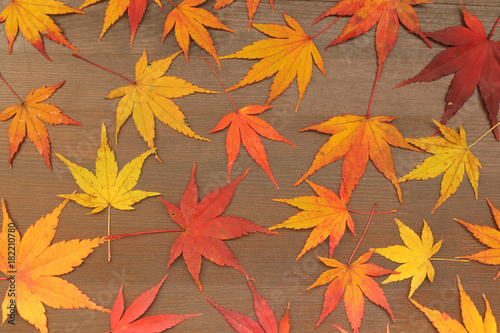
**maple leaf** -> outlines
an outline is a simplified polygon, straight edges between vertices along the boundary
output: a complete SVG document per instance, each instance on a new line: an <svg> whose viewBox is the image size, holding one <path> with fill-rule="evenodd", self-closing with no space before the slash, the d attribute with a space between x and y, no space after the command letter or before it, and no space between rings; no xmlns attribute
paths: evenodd
<svg viewBox="0 0 500 333"><path fill-rule="evenodd" d="M55 91L62 86L65 81L60 82L59 84L47 87L45 86L31 91L24 101L14 92L1 75L0 76L9 87L19 101L20 105L11 106L5 109L0 115L0 121L5 121L14 117L9 126L9 165L12 165L12 161L27 133L31 142L33 142L38 151L43 157L48 167L52 170L50 158L50 142L47 129L42 120L52 125L61 124L65 124L81 126L81 124L65 115L57 106L42 102L50 98Z"/></svg>
<svg viewBox="0 0 500 333"><path fill-rule="evenodd" d="M181 110L171 99L189 95L196 92L205 93L216 93L218 92L203 89L177 77L169 76L163 76L170 66L173 60L179 55L180 51L164 59L157 60L149 64L145 47L143 53L135 67L135 81L129 80L131 85L116 88L105 97L110 99L122 97L117 108L115 141L124 122L132 115L136 126L143 139L154 152L156 148L154 143L155 135L155 117L173 129L185 135L200 140L211 141L198 135L189 127Z"/></svg>
<svg viewBox="0 0 500 333"><path fill-rule="evenodd" d="M168 276L167 275L154 287L138 296L132 303L124 313L123 284L121 287L118 296L114 303L111 313L111 331L108 333L124 333L131 332L152 333L161 332L174 326L187 319L201 315L199 314L189 315L163 314L150 316L139 319L138 318L144 314L151 305L156 297L162 285Z"/></svg>
<svg viewBox="0 0 500 333"><path fill-rule="evenodd" d="M425 180L430 178L434 178L443 173L444 175L441 184L440 196L432 211L433 212L457 190L463 179L464 169L474 190L476 200L477 199L479 171L480 163L470 150L471 145L467 145L465 132L460 125L460 134L454 130L433 120L441 132L444 137L431 137L416 139L407 139L408 142L434 155L425 159L422 163L416 166L414 170L399 179L399 183L408 180Z"/></svg>
<svg viewBox="0 0 500 333"><path fill-rule="evenodd" d="M290 333L290 303L282 316L279 326L273 311L267 302L259 293L247 277L248 285L252 293L253 304L257 321L245 315L219 305L209 298L205 297L210 304L219 311L226 321L236 332L245 333Z"/></svg>
<svg viewBox="0 0 500 333"><path fill-rule="evenodd" d="M238 110L234 107L235 111L223 117L219 122L209 133L217 132L224 129L229 126L226 141L226 147L228 158L228 181L230 178L232 169L240 150L241 142L252 158L269 176L276 187L279 187L271 171L266 152L259 135L271 140L284 142L296 147L294 144L279 134L270 124L254 115L261 114L272 106L249 105Z"/></svg>
<svg viewBox="0 0 500 333"><path fill-rule="evenodd" d="M364 172L369 158L371 159L375 166L385 177L391 181L397 190L398 198L402 204L401 190L396 176L394 164L389 145L412 150L421 151L407 143L395 126L388 123L397 117L378 116L371 118L353 115L345 115L332 118L322 123L304 128L300 131L314 130L332 135L328 141L319 149L310 168L294 185L298 185L308 177L327 164L337 161L344 156L342 168L342 180L347 194L346 198L350 198Z"/></svg>
<svg viewBox="0 0 500 333"><path fill-rule="evenodd" d="M210 298L206 297L207 301L216 309L219 311L226 321L236 332L245 333L290 333L289 305L287 308L278 326L276 316L265 299L260 294L255 288L248 278L247 278L249 287L251 291L253 299L255 313L257 318L257 321L245 315L219 305Z"/></svg>
<svg viewBox="0 0 500 333"><path fill-rule="evenodd" d="M104 238L85 239L81 240L75 239L68 241L61 241L51 245L58 225L60 212L70 200L66 200L51 212L29 227L22 238L8 214L4 200L2 200L3 222L0 237L0 271L7 276L11 284L15 284L15 292L7 290L5 297L2 303L2 323L8 318L13 303L20 316L36 327L42 333L48 333L44 304L56 309L62 308L66 309L85 308L106 312L110 311L97 305L93 302L74 285L57 276L69 273L76 267L82 264L83 260L97 247L104 242Z"/></svg>
<svg viewBox="0 0 500 333"><path fill-rule="evenodd" d="M409 300L426 315L439 333L446 333L450 332L457 333L471 333L475 332L496 333L497 331L497 325L489 303L485 296L483 295L486 309L485 311L484 322L471 299L464 290L461 282L457 275L457 278L460 297L460 304L464 325L452 318L447 314L443 312L425 307L421 305L413 299Z"/></svg>
<svg viewBox="0 0 500 333"><path fill-rule="evenodd" d="M500 41L492 41L491 37L496 25L487 37L483 25L476 17L469 13L463 4L462 5L466 27L451 27L443 30L427 33L428 37L450 47L435 57L418 75L399 84L395 88L416 82L430 82L451 74L455 73L447 95L444 112L440 122L444 124L460 110L464 104L473 94L478 86L487 109L492 126L498 122L497 117L499 109L500 97ZM497 128L494 132L497 140L499 139Z"/></svg>
<svg viewBox="0 0 500 333"><path fill-rule="evenodd" d="M9 50L9 54L12 54L12 46L17 36L18 29L30 43L49 60L52 61L46 52L41 35L42 34L48 38L69 48L77 52L79 51L66 40L61 30L48 15L60 14L77 13L83 14L82 11L70 7L61 2L53 0L10 0L9 4L0 14L0 23L6 22L6 33Z"/></svg>
<svg viewBox="0 0 500 333"><path fill-rule="evenodd" d="M128 14L131 31L131 36L130 45L132 45L136 32L142 19L147 7L147 0L110 0L106 9L104 24L99 39L100 41L106 32L119 18L123 16L125 12L128 8ZM78 9L81 9L99 2L103 0L86 0ZM154 1L163 11L163 7L160 0L154 0Z"/></svg>
<svg viewBox="0 0 500 333"><path fill-rule="evenodd" d="M229 184L207 194L202 200L198 203L198 190L195 180L196 163L192 170L190 181L178 207L162 199L172 220L184 229L181 235L176 239L171 248L167 268L167 270L182 253L189 272L202 292L202 287L199 277L201 269L201 262L202 256L218 265L232 267L246 275L246 271L239 263L224 241L244 236L254 232L258 232L271 235L276 233L243 218L230 216L221 216L231 201L237 186L247 174L249 169Z"/></svg>
<svg viewBox="0 0 500 333"><path fill-rule="evenodd" d="M458 219L454 219L468 229L472 234L477 239L482 243L492 248L474 254L456 257L460 258L472 260L486 264L493 265L500 265L500 211L486 198L487 201L491 209L494 219L499 230L486 226L471 224ZM500 277L500 270L495 277L495 279Z"/></svg>
<svg viewBox="0 0 500 333"><path fill-rule="evenodd" d="M292 82L297 76L297 81L299 96L299 100L296 107L298 109L311 78L313 61L323 74L326 75L323 60L313 41L313 37L306 34L296 20L283 12L283 16L288 26L273 24L251 24L255 28L273 38L258 41L233 54L219 58L222 59L230 59L234 58L247 59L263 59L252 66L251 70L246 75L239 83L228 89L230 91L262 80L276 74L270 89L269 95L267 101L267 106L288 88Z"/></svg>
<svg viewBox="0 0 500 333"><path fill-rule="evenodd" d="M412 277L410 291L408 297L411 297L427 276L430 281L433 282L435 272L431 262L432 256L438 252L441 246L442 239L433 245L433 235L426 221L424 220L424 226L420 237L410 228L397 219L395 219L400 231L400 236L406 246L398 245L391 246L384 248L378 248L374 251L392 261L402 264L395 271L401 273L392 275L382 282L383 284L396 281L400 281Z"/></svg>
<svg viewBox="0 0 500 333"><path fill-rule="evenodd" d="M105 127L103 123L101 133L101 144L97 154L95 175L89 170L70 161L61 155L56 154L66 165L70 170L75 180L85 194L76 193L59 195L61 197L73 200L79 204L86 207L93 208L91 214L97 213L109 207L113 207L120 210L133 210L132 204L140 201L148 197L160 195L158 192L149 192L138 190L132 190L136 185L140 175L143 164L147 157L153 153L149 150L125 165L119 173L118 168L114 153L108 145Z"/></svg>
<svg viewBox="0 0 500 333"><path fill-rule="evenodd" d="M300 259L303 254L319 245L329 237L330 257L331 257L335 248L344 234L347 225L350 231L355 235L354 224L347 207L349 201L347 197L343 185L340 191L340 197L332 191L324 187L306 180L306 181L318 196L305 196L292 199L273 199L274 201L283 202L303 210L303 211L289 218L285 221L270 228L272 230L283 228L294 229L299 229L314 228L307 240L305 245L295 260Z"/></svg>
<svg viewBox="0 0 500 333"><path fill-rule="evenodd" d="M215 59L220 69L220 64L213 41L205 26L210 28L223 30L234 33L234 31L226 26L215 16L203 8L196 8L194 7L202 4L207 0L185 0L177 6L170 0L168 1L175 7L168 15L164 25L163 40L175 26L175 35L178 43L184 53L186 58L186 62L188 62L189 44L191 38L202 48L210 54Z"/></svg>
<svg viewBox="0 0 500 333"><path fill-rule="evenodd" d="M260 3L260 0L246 0L246 4L248 13L249 23L248 29L250 30L252 23L253 18ZM234 2L234 0L216 0L216 2L214 6L214 10L218 10ZM271 10L274 10L273 6L274 4L274 0L269 0L269 2L271 6Z"/></svg>
<svg viewBox="0 0 500 333"><path fill-rule="evenodd" d="M377 29L375 35L375 39L378 61L378 72L377 77L380 77L381 72L386 59L392 49L398 37L399 21L411 32L420 36L431 48L431 46L420 26L418 17L412 5L423 4L432 2L425 0L344 0L341 1L318 17L313 23L314 24L326 17L334 15L341 16L352 16L338 37L327 46L327 48L339 44L369 31L377 24Z"/></svg>
<svg viewBox="0 0 500 333"><path fill-rule="evenodd" d="M345 294L344 300L346 313L352 329L354 333L359 332L364 311L364 301L363 294L372 302L386 310L394 322L394 317L391 309L383 290L371 276L381 276L389 274L397 274L397 272L392 271L371 263L367 263L373 254L372 250L360 256L360 257L352 263L345 264L333 259L318 257L324 264L334 268L321 274L314 284L307 288L308 290L312 288L330 283L325 293L323 308L322 313L315 326L316 329L323 321L338 305Z"/></svg>

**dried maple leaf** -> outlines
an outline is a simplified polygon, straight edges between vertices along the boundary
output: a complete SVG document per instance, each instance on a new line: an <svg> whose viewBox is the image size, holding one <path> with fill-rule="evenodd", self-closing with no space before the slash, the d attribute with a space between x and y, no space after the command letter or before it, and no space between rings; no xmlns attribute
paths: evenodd
<svg viewBox="0 0 500 333"><path fill-rule="evenodd" d="M219 305L210 298L206 297L207 301L216 309L220 312L228 324L232 327L234 331L241 333L290 333L289 305L287 308L278 326L276 316L267 302L255 288L248 278L248 284L252 294L255 312L257 319L257 321L245 315Z"/></svg>
<svg viewBox="0 0 500 333"><path fill-rule="evenodd" d="M186 62L188 62L188 58L190 38L194 40L198 45L209 53L215 59L220 69L220 64L213 41L205 26L210 28L223 30L234 33L236 33L226 26L215 16L203 8L196 8L194 7L202 4L207 0L185 0L178 5L169 0L175 7L168 15L164 25L163 40L175 26L175 35L178 43L184 53L186 58Z"/></svg>
<svg viewBox="0 0 500 333"><path fill-rule="evenodd" d="M129 81L131 85L116 88L105 97L110 99L122 97L117 107L115 139L117 143L118 134L125 121L132 115L137 129L144 140L152 150L158 160L155 143L155 117L173 129L185 135L200 140L211 141L198 135L189 127L181 110L171 99L189 95L196 92L207 93L216 93L218 92L203 89L184 80L173 76L163 76L180 51L166 58L155 61L149 65L146 50L144 48L143 54L136 64L135 69L135 82L114 72L113 73ZM76 56L90 63L95 64L81 57Z"/></svg>
<svg viewBox="0 0 500 333"><path fill-rule="evenodd" d="M432 211L433 212L457 190L463 179L464 169L474 190L475 196L477 198L479 171L480 163L470 150L471 145L467 145L465 132L460 125L460 134L454 130L439 123L434 121L444 137L431 137L416 139L407 139L408 142L434 155L425 159L422 163L416 166L414 170L399 179L399 183L408 180L425 180L430 178L434 178L443 173L444 175L441 184L440 196Z"/></svg>
<svg viewBox="0 0 500 333"><path fill-rule="evenodd" d="M340 197L332 191L324 187L306 180L306 181L318 196L307 196L290 199L273 199L274 201L283 202L303 210L303 211L289 218L285 221L270 228L272 230L283 228L294 229L299 229L314 228L308 238L304 247L297 257L297 260L308 251L314 248L329 238L330 252L330 258L335 248L344 234L347 225L350 231L355 235L354 224L347 207L349 201L347 197L343 185L340 191Z"/></svg>
<svg viewBox="0 0 500 333"><path fill-rule="evenodd" d="M228 89L230 91L262 80L276 74L268 96L267 105L268 105L289 87L293 80L297 77L297 82L299 94L299 100L296 107L298 109L311 78L313 61L325 76L326 75L323 60L313 41L313 37L306 34L297 21L283 12L284 18L288 26L273 24L253 24L254 28L272 37L268 39L258 41L233 54L219 58L223 59L239 58L244 59L263 59L252 66L251 70L246 75L239 83Z"/></svg>
<svg viewBox="0 0 500 333"><path fill-rule="evenodd" d="M147 0L110 0L106 9L104 23L99 39L100 40L106 32L119 18L123 16L125 12L128 8L128 14L131 31L131 37L130 44L132 44L137 30L146 10L147 4ZM88 6L103 0L86 0L78 9L82 9ZM160 0L154 0L154 1L163 11L163 7Z"/></svg>
<svg viewBox="0 0 500 333"><path fill-rule="evenodd" d="M474 254L456 257L459 258L468 259L491 265L500 265L500 211L486 198L487 201L491 209L494 219L499 230L494 229L488 226L476 225L471 224L458 219L454 219L468 229L472 234L477 239L482 243L492 248ZM495 277L495 279L500 277L500 270Z"/></svg>
<svg viewBox="0 0 500 333"><path fill-rule="evenodd" d="M58 196L70 199L85 207L94 208L91 212L91 214L100 212L106 208L111 207L122 210L133 210L132 204L140 201L148 197L160 195L158 192L149 192L138 190L132 190L136 185L140 175L143 164L147 157L153 153L149 150L125 165L119 173L118 170L118 165L115 158L115 154L108 145L105 127L103 123L101 134L101 144L97 154L95 175L89 170L70 161L61 155L56 154L66 165L70 170L77 183L86 194L77 193L60 195Z"/></svg>
<svg viewBox="0 0 500 333"><path fill-rule="evenodd" d="M260 3L260 0L246 0L246 4L248 13L249 23L249 30L251 26L253 18ZM214 6L214 10L218 10L234 2L234 0L216 0L216 2ZM274 10L273 6L274 2L274 0L269 0L269 2L271 6L271 10Z"/></svg>
<svg viewBox="0 0 500 333"><path fill-rule="evenodd" d="M20 30L26 39L41 53L49 60L52 61L46 52L40 33L52 40L78 52L76 48L66 40L60 29L48 15L60 14L77 13L83 14L82 11L70 7L61 2L53 0L10 0L10 2L0 15L0 23L6 22L6 33L10 55L12 52L12 46L17 36L18 30Z"/></svg>
<svg viewBox="0 0 500 333"><path fill-rule="evenodd" d="M6 108L0 115L0 121L5 121L13 117L8 130L9 136L9 165L12 165L12 160L19 148L20 144L24 141L26 134L34 144L38 151L43 157L48 167L52 170L50 158L50 142L47 129L42 120L52 125L61 124L65 124L81 126L81 123L75 121L64 114L57 106L46 103L41 103L52 96L55 91L62 86L65 81L59 82L59 84L47 87L45 86L31 91L23 102L10 86L9 87L21 104ZM8 85L4 79L0 74L0 78Z"/></svg>
<svg viewBox="0 0 500 333"><path fill-rule="evenodd" d="M373 250L362 255L352 263L345 264L333 259L318 257L324 264L334 268L321 274L317 281L306 290L330 283L325 293L322 313L314 328L317 328L323 321L338 305L343 297L344 299L346 313L352 329L354 333L359 332L364 311L364 301L363 294L372 302L386 310L394 322L393 313L382 289L372 277L398 273L371 263L366 263L375 252Z"/></svg>
<svg viewBox="0 0 500 333"><path fill-rule="evenodd" d="M182 254L187 267L193 278L202 292L202 288L199 277L201 269L202 256L219 265L232 267L246 275L246 271L239 263L224 241L244 236L256 232L267 234L277 234L244 218L229 216L220 216L230 203L238 184L247 174L249 169L229 184L207 194L202 200L198 203L198 190L195 180L196 163L192 170L190 181L180 203L180 208L162 199L172 220L184 229L181 235L176 239L171 248L167 269Z"/></svg>
<svg viewBox="0 0 500 333"><path fill-rule="evenodd" d="M418 75L399 84L395 88L416 82L429 82L451 74L455 73L446 98L445 110L440 122L444 124L460 110L464 104L473 94L478 86L487 109L492 126L496 124L500 100L500 41L492 41L491 37L496 25L487 37L482 23L462 5L466 27L451 27L444 30L428 33L427 36L450 47L434 58ZM497 128L494 132L497 140L499 139Z"/></svg>
<svg viewBox="0 0 500 333"><path fill-rule="evenodd" d="M93 302L74 285L57 276L69 273L76 267L81 265L83 261L95 248L104 243L104 238L85 239L81 240L75 239L68 241L61 241L51 245L56 232L61 211L69 200L66 200L51 212L29 227L22 238L7 212L6 206L2 199L3 223L0 235L0 271L7 276L11 284L15 285L14 292L8 289L2 304L2 323L8 318L11 309L16 309L20 316L36 327L41 333L48 333L44 304L56 309L62 308L66 309L85 308L106 312L110 311L97 305Z"/></svg>
<svg viewBox="0 0 500 333"><path fill-rule="evenodd" d="M464 325L452 318L447 314L443 312L425 307L421 305L411 298L412 303L424 313L429 319L438 332L443 333L473 333L478 332L493 333L497 333L497 325L489 303L485 296L483 295L486 309L485 311L484 322L471 299L464 290L458 275L457 278L460 297L460 304Z"/></svg>
<svg viewBox="0 0 500 333"><path fill-rule="evenodd" d="M416 290L422 283L427 275L429 281L433 282L435 272L431 262L432 256L438 252L441 246L442 239L433 245L433 235L426 221L424 220L424 226L422 231L421 238L410 228L397 219L395 219L400 231L400 236L406 246L398 245L391 246L384 248L378 248L374 251L392 261L402 264L395 271L401 273L392 275L382 282L383 284L396 281L400 281L412 277L410 291L408 297L411 297Z"/></svg>
<svg viewBox="0 0 500 333"><path fill-rule="evenodd" d="M326 17L334 15L343 16L352 16L338 37L327 46L328 47L336 45L365 33L370 30L377 24L375 39L378 61L378 76L379 78L386 59L392 49L398 37L399 21L411 32L420 36L431 48L431 46L420 26L418 17L412 5L427 3L432 3L426 0L344 0L341 1L318 17L313 23L314 24Z"/></svg>
<svg viewBox="0 0 500 333"><path fill-rule="evenodd" d="M106 333L130 333L134 332L149 333L154 333L161 332L174 326L187 319L198 316L201 314L188 315L166 314L154 315L137 319L144 314L151 305L156 297L161 287L168 275L167 275L154 287L138 296L132 303L124 313L123 284L121 287L118 296L114 303L111 313L111 330Z"/></svg>
<svg viewBox="0 0 500 333"><path fill-rule="evenodd" d="M254 115L260 114L272 106L250 105L237 110L235 106L235 111L223 117L219 122L209 133L217 132L224 129L229 126L226 141L226 147L228 158L228 181L230 179L232 168L239 154L241 143L244 146L252 158L269 176L276 187L279 187L271 171L266 152L259 135L271 140L284 142L296 147L294 144L279 134L270 124Z"/></svg>
<svg viewBox="0 0 500 333"><path fill-rule="evenodd" d="M394 164L389 145L412 150L421 151L407 143L397 128L390 124L396 117L379 116L372 118L353 115L345 115L332 118L322 123L304 128L300 131L314 130L332 135L328 141L319 149L310 168L294 185L298 185L308 177L327 164L337 161L344 156L342 168L342 180L347 194L346 198L350 198L364 172L369 158L371 159L375 166L385 177L391 181L397 190L398 198L402 202L401 190L396 176Z"/></svg>

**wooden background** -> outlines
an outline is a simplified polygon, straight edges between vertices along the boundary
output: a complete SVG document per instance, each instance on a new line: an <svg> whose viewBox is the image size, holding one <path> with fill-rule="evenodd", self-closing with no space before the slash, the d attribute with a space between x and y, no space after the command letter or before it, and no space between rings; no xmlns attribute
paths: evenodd
<svg viewBox="0 0 500 333"><path fill-rule="evenodd" d="M128 82L71 56L72 51L48 40L44 43L54 63L49 62L20 35L15 42L12 56L8 55L4 25L0 25L0 72L23 99L31 89L67 81L49 100L84 126L50 126L54 170L50 171L27 138L14 158L12 169L8 164L8 122L0 123L0 196L5 199L11 217L22 234L39 218L54 209L63 200L55 195L70 193L78 188L66 166L54 156L55 151L93 171L102 123L106 124L110 138L114 136L115 111L119 100L103 99L111 90ZM281 189L276 189L268 177L243 149L234 167L233 178L250 166L251 172L238 187L236 194L225 214L247 218L265 227L270 227L297 213L297 209L282 203L273 202L272 198L290 198L313 194L306 182L296 187L291 186L309 167L318 148L330 137L316 132L298 133L300 129L342 114L365 115L377 67L374 43L374 29L366 34L323 52L325 46L339 34L348 19L343 18L314 41L324 58L327 77L314 68L311 82L299 109L295 112L298 95L295 83L272 103L273 108L261 116L298 147L264 140L272 170ZM203 260L201 278L205 293L201 294L180 258L167 271L166 266L170 248L177 234L157 234L122 239L112 243L112 261L108 264L106 246L101 246L71 273L64 276L100 305L110 309L123 283L127 306L140 294L154 286L169 272L169 277L146 315L165 313L204 314L174 327L170 332L231 332L230 328L220 314L205 300L205 295L224 306L255 318L251 295L243 276L235 270ZM438 198L441 177L425 181L411 181L402 184L404 206L398 202L394 187L370 162L351 200L350 209L369 212L374 202L378 203L377 211L398 210L394 215L375 216L356 256L371 248L402 244L394 218L398 218L420 234L423 218L429 223L436 241L443 238L443 245L436 257L449 258L486 249L452 218L458 218L472 223L495 226L485 196L500 208L500 145L490 133L472 149L482 164L479 181L479 198L475 201L472 188L465 178L457 192L432 215L431 210ZM295 261L310 231L281 230L279 237L256 234L227 242L241 264L256 281L255 286L268 301L279 319L290 301L292 332L332 332L332 323L349 328L342 302L317 330L313 328L321 312L326 286L305 291L326 268L316 257L328 255L328 246L324 244ZM161 192L164 199L177 205L188 183L191 167L198 162L196 180L202 196L227 182L226 131L213 134L208 133L232 108L226 94L196 94L176 100L195 133L210 138L211 143L187 138L156 120L156 142L163 165L151 157L145 163L137 189ZM396 90L391 88L422 70L445 47L434 42L432 50L418 37L401 26L395 47L388 57L374 100L372 115L399 116L394 122L404 136L411 138L430 136L436 128L430 119L440 119L452 76L430 83L413 84ZM53 16L69 41L79 49L80 55L133 79L135 64L146 47L150 62L168 56L180 49L172 33L161 42L164 21L172 6L164 0L165 14L151 0L133 44L129 47L130 31L127 18L121 18L98 43L107 1L86 8L84 15ZM461 321L456 276L460 275L465 288L483 315L484 309L483 293L490 300L494 315L500 320L500 281L493 280L499 268L476 263L434 261L436 273L434 284L426 280L413 296L420 304L440 310ZM410 280L383 285L396 319L393 323L385 311L367 300L361 332L384 332L388 322L392 332L430 332L434 330L425 316L407 300ZM329 18L311 27L312 21L338 1L304 1L276 0L273 14L267 1L263 0L254 19L258 23L284 23L281 10L294 17L311 36L325 27L335 18ZM159 199L150 198L135 205L135 211L111 211L112 234L176 228ZM220 57L266 37L254 29L248 32L245 1L239 0L215 14L238 34L210 30ZM88 216L89 210L71 201L63 211L55 241L102 236L106 234L106 212ZM106 332L109 328L109 315L89 310L61 310L46 307L50 332ZM208 54L192 42L189 65L179 55L166 75L178 76L206 89L222 91L221 86L203 59ZM430 31L463 24L459 0L439 0L432 4L415 6L424 30ZM456 130L462 123L471 143L490 128L484 104L477 92L448 124ZM147 149L130 118L120 132L117 147L113 146L120 167ZM271 79L231 92L238 107L265 103L271 83ZM494 0L465 0L464 5L490 30L500 12L500 3ZM347 231L334 253L336 259L347 262L367 221L367 216L353 214L357 232L356 238ZM237 83L256 61L223 60L219 74L227 86ZM392 150L398 176L408 173L428 155L396 148ZM340 184L341 161L317 171L310 179L337 192ZM36 332L33 327L17 315L16 327L5 324L0 328L2 332ZM0 87L1 108L16 105L17 100L3 83ZM394 269L397 265L375 254L371 262ZM83 1L72 0L65 3L77 8ZM200 7L212 11L213 1L208 1ZM0 281L0 289L6 288L6 282ZM10 2L2 0L2 9Z"/></svg>

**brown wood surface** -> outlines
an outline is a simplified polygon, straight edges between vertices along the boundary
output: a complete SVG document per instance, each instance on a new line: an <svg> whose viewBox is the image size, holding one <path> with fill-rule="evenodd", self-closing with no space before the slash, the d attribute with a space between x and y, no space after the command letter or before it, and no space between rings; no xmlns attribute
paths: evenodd
<svg viewBox="0 0 500 333"><path fill-rule="evenodd" d="M20 35L14 43L13 55L8 55L5 25L0 25L1 73L21 97L26 96L31 89L67 81L48 101L57 105L69 116L81 122L84 126L49 126L54 170L50 171L27 138L14 158L12 169L8 164L8 122L0 123L0 196L6 200L9 214L22 234L39 218L54 209L63 200L55 195L70 193L78 188L66 166L54 155L55 151L93 171L101 125L106 124L111 142L115 132L115 112L118 101L103 98L113 89L127 84L124 80L71 56L71 50L47 40L45 44L53 63L49 62ZM314 41L324 58L327 77L314 67L311 82L299 109L295 112L298 95L295 83L272 103L273 108L260 116L298 146L264 140L272 170L281 189L277 189L243 148L233 170L234 177L250 166L251 172L240 185L225 214L243 217L268 228L297 213L298 209L272 200L313 194L306 182L296 187L291 186L309 167L316 152L329 136L314 132L299 133L300 129L342 114L365 115L377 67L373 31L323 52L324 47L340 33L348 18L344 18ZM177 234L158 234L125 238L112 243L112 261L108 264L106 246L101 246L72 272L64 276L100 305L110 309L123 283L127 305L140 294L155 285L169 272L169 277L147 314L174 313L185 314L200 313L204 316L188 320L169 331L174 332L231 332L230 328L219 313L205 300L205 295L224 306L255 318L251 295L243 275L235 270L203 260L201 276L204 293L199 292L182 259L178 259L167 272L166 266L170 248ZM412 181L402 184L404 206L398 202L394 187L370 162L351 200L350 209L369 212L375 202L379 211L398 209L396 214L375 216L356 255L371 248L402 244L394 218L398 218L420 234L423 218L429 223L436 240L443 239L442 248L436 256L447 259L486 249L452 218L458 218L473 223L495 227L485 196L500 208L500 145L490 133L472 150L481 162L478 201L466 178L455 194L431 215L431 210L438 197L441 177L425 181ZM308 230L299 231L281 230L279 237L256 234L226 242L255 281L255 286L268 301L279 319L290 301L292 332L331 332L333 323L349 329L343 302L316 331L313 327L321 312L326 286L305 291L326 268L316 257L328 255L328 245L324 244L295 260L309 234ZM213 134L208 133L232 107L225 93L214 95L196 94L176 100L195 133L210 138L210 143L187 138L156 120L156 142L163 165L151 157L145 163L137 189L161 192L164 199L178 205L188 183L191 167L198 162L196 180L202 195L227 183L226 131ZM434 42L432 50L418 37L401 26L398 40L386 63L374 100L372 115L398 116L394 123L404 136L412 138L432 135L435 127L431 120L440 118L452 76L430 83L413 84L396 90L391 88L419 72L445 47ZM132 47L127 17L121 18L98 43L107 1L86 8L85 15L62 15L54 18L69 41L79 49L81 55L133 79L135 65L145 46L150 60L156 60L170 55L180 49L172 33L161 42L164 19L173 6L164 0L165 14L151 0ZM465 288L483 315L484 309L483 293L489 299L494 313L500 320L500 282L493 279L499 268L476 263L435 261L435 282L425 281L413 296L422 304L440 310L461 321L456 276L460 275ZM434 330L426 317L408 301L409 280L383 285L396 319L394 323L384 310L366 300L361 332L384 332L388 322L392 332L430 332ZM112 234L176 228L159 199L150 198L135 205L133 211L111 210ZM274 14L265 0L258 9L254 22L283 24L281 10L292 16L312 35L327 26L333 17L311 26L312 21L338 1L304 1L276 0ZM238 34L211 30L219 56L229 54L265 36L253 29L248 33L245 1L239 0L215 14ZM103 236L107 233L106 212L88 216L90 210L71 201L62 213L55 241ZM47 307L49 332L106 332L109 328L109 315L89 310L62 310ZM207 53L192 42L188 66L181 54L166 74L178 76L206 89L223 91L203 58ZM424 31L432 31L463 23L459 0L442 0L435 3L416 6ZM470 143L490 128L484 104L477 91L448 125L457 130L462 123ZM118 146L112 145L120 167L147 149L130 118L119 133ZM236 105L264 104L272 81L268 80L231 92ZM489 32L500 12L498 0L465 0L466 7L480 19ZM354 214L357 237L347 232L334 253L336 259L347 262L367 221L367 216ZM219 75L227 86L237 83L256 61L223 60ZM428 155L396 148L392 150L398 177L407 173ZM316 172L310 179L335 191L340 187L340 160ZM35 328L18 316L15 325L0 325L1 332L36 332ZM5 85L0 84L1 109L18 103ZM375 254L371 262L394 269L397 265ZM70 0L67 4L78 7L82 0ZM212 0L200 6L211 11ZM6 287L6 281L0 281L0 291ZM9 1L2 1L2 10Z"/></svg>

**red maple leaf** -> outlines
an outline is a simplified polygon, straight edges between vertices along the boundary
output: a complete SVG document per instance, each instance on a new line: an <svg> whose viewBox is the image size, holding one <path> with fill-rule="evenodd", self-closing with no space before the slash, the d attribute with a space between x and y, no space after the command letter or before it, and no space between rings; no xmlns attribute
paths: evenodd
<svg viewBox="0 0 500 333"><path fill-rule="evenodd" d="M427 36L434 40L451 47L437 55L418 75L399 84L395 88L414 82L429 82L451 74L455 73L446 98L445 110L440 122L444 124L460 110L464 104L473 94L477 85L487 108L492 126L496 124L500 100L500 41L492 41L491 37L500 19L500 15L489 35L487 36L481 21L467 11L462 3L466 27L458 26L438 31L427 33ZM498 129L494 128L494 133L497 140L499 140Z"/></svg>
<svg viewBox="0 0 500 333"><path fill-rule="evenodd" d="M162 285L168 276L167 275L154 287L137 297L124 313L124 309L123 284L121 287L118 295L114 303L111 313L111 329L108 333L129 333L133 332L152 333L161 332L172 327L189 318L197 317L201 314L188 315L166 314L154 315L137 319L144 314L154 301Z"/></svg>
<svg viewBox="0 0 500 333"><path fill-rule="evenodd" d="M178 207L160 198L164 203L172 220L182 227L183 231L172 245L167 268L182 254L188 269L202 292L202 287L199 279L201 268L202 256L219 265L232 267L246 275L246 271L239 263L232 252L223 241L244 236L256 232L268 234L278 234L243 218L230 216L220 216L231 202L238 184L248 173L249 169L229 184L207 194L202 200L198 203L198 190L195 180L196 163L192 170L190 181Z"/></svg>
<svg viewBox="0 0 500 333"><path fill-rule="evenodd" d="M341 1L318 17L313 23L314 24L326 17L334 15L343 16L352 16L338 37L327 46L327 48L341 43L365 33L370 30L377 24L377 28L375 36L375 41L378 59L378 72L377 76L379 77L386 59L393 47L398 37L399 23L400 21L409 31L418 35L430 46L431 46L420 26L418 17L412 6L425 3L431 3L427 0L344 0Z"/></svg>
<svg viewBox="0 0 500 333"><path fill-rule="evenodd" d="M259 135L271 140L284 142L296 147L294 144L285 138L274 129L270 124L254 115L260 114L272 106L250 105L237 110L235 106L235 111L223 117L220 121L210 132L211 133L222 130L229 126L226 141L226 147L228 158L228 179L230 180L231 171L236 159L239 154L241 142L250 155L256 162L269 176L276 187L278 187L277 183L271 171L266 152Z"/></svg>
<svg viewBox="0 0 500 333"><path fill-rule="evenodd" d="M226 308L219 305L210 298L206 297L207 301L219 311L226 321L236 332L243 333L289 333L290 329L289 308L287 307L278 327L277 318L267 302L259 293L248 278L248 284L252 294L257 321L245 315Z"/></svg>

